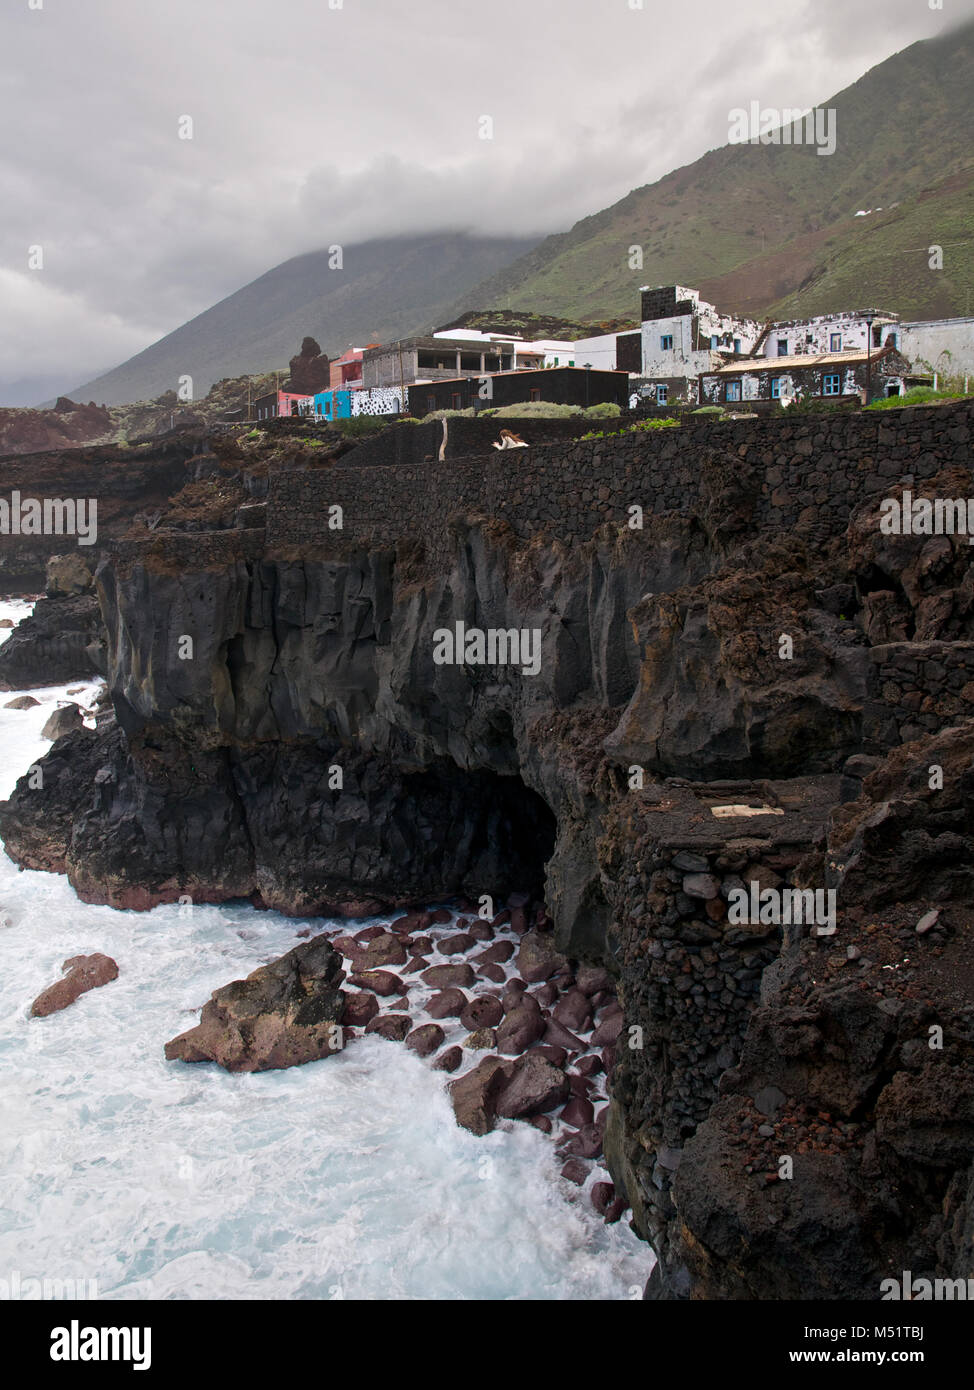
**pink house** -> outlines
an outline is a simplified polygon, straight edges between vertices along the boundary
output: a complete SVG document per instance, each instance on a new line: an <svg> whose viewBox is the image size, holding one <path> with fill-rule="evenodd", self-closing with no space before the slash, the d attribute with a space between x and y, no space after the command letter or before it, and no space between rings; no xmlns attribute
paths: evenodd
<svg viewBox="0 0 974 1390"><path fill-rule="evenodd" d="M258 420L283 416L311 416L314 412L314 396L284 391L274 391L266 394L253 402L254 418Z"/></svg>

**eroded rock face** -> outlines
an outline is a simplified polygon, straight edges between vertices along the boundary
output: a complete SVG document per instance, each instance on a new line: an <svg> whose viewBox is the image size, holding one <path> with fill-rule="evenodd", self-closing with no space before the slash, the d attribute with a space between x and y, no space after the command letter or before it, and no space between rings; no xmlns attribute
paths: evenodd
<svg viewBox="0 0 974 1390"><path fill-rule="evenodd" d="M50 598L38 601L32 614L22 620L0 648L0 690L20 689L67 683L76 680L89 680L99 673L102 626L97 599L90 593L72 597Z"/></svg>
<svg viewBox="0 0 974 1390"><path fill-rule="evenodd" d="M31 1008L32 1017L45 1017L66 1008L84 993L107 984L117 978L119 971L116 962L108 956L97 953L89 956L76 956L65 961L62 968L67 974L42 992L34 1001Z"/></svg>
<svg viewBox="0 0 974 1390"><path fill-rule="evenodd" d="M298 946L276 961L216 991L203 1009L200 1024L165 1045L166 1059L194 1063L212 1061L232 1072L251 1072L285 1068L324 1058L342 1049L341 1023L347 998L339 986L343 978L341 958L323 935Z"/></svg>
<svg viewBox="0 0 974 1390"><path fill-rule="evenodd" d="M789 450L809 459L845 427L786 424L762 461L740 432L711 437L695 515L652 517L642 533L600 508L602 488L582 485L591 534L559 536L557 506L521 526L512 493L511 522L454 517L443 536L292 544L292 535L194 535L201 559L164 529L98 572L117 728L68 736L44 759L45 798L22 783L0 812L0 831L20 862L64 868L87 899L143 907L189 892L199 902L238 895L295 914L422 906L462 892L472 903L517 885L547 902L552 921L532 920L525 903L509 903L525 990L506 983L503 957L435 967L425 941L401 942L410 982L436 968L444 1020L464 1014L475 977L503 985L503 1019L475 1029L498 1048L452 1089L458 1122L486 1134L517 1071L525 1089L503 1107L556 1100L573 1129L565 1177L580 1183L603 1143L614 1181L660 1258L652 1294L669 1298L875 1297L881 1269L959 1270L974 1225L965 1074L971 1030L966 959L972 851L971 729L974 725L974 638L968 556L955 537L878 538L877 504L855 498L928 468L938 423L931 418L924 443L900 448L895 421L874 425L884 456L862 487L847 456L794 481ZM432 663L433 632L458 622L543 633L539 674ZM761 890L838 892L835 940L794 924L734 919L731 896L751 882ZM533 1074L580 1058L588 1020L594 1052L574 1069L569 1097ZM585 1084L594 1065L611 1077L612 1115L597 1124ZM406 1013L382 1013L365 1026L408 1039ZM350 947L352 963L399 958L399 945ZM942 495L974 496L967 472L934 480ZM945 1127L933 1111L954 1092L958 1125ZM950 449L968 450L972 432L956 415ZM178 634L194 634L194 661L176 660ZM460 1068L471 1054L451 1046L436 1065ZM944 1049L932 1055L927 1033L943 1025ZM667 442L674 468L687 435Z"/></svg>

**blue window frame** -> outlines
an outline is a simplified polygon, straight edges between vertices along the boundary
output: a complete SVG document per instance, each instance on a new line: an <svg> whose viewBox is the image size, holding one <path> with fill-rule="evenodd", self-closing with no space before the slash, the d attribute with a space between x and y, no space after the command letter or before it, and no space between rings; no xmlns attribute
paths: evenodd
<svg viewBox="0 0 974 1390"><path fill-rule="evenodd" d="M781 394L782 378L778 377L771 378L770 389L771 398L775 399L780 398Z"/></svg>
<svg viewBox="0 0 974 1390"><path fill-rule="evenodd" d="M669 351L673 349L673 335L663 335L660 340L661 350L664 351Z"/></svg>
<svg viewBox="0 0 974 1390"><path fill-rule="evenodd" d="M668 386L664 384L658 384L656 388L656 397L658 405L666 405L668 402Z"/></svg>
<svg viewBox="0 0 974 1390"><path fill-rule="evenodd" d="M719 347L719 339L718 335L711 335L710 342L711 350L717 350Z"/></svg>
<svg viewBox="0 0 974 1390"><path fill-rule="evenodd" d="M740 354L742 345L740 337L733 340L733 345L735 354Z"/></svg>
<svg viewBox="0 0 974 1390"><path fill-rule="evenodd" d="M841 377L839 373L827 374L823 376L823 396L837 396L841 394Z"/></svg>
<svg viewBox="0 0 974 1390"><path fill-rule="evenodd" d="M741 381L727 381L725 399L728 401L741 401Z"/></svg>

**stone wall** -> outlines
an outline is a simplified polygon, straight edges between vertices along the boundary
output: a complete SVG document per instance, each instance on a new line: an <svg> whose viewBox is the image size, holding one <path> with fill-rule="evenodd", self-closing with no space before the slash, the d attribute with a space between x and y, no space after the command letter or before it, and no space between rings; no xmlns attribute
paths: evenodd
<svg viewBox="0 0 974 1390"><path fill-rule="evenodd" d="M974 643L929 641L894 643L872 648L869 656L877 668L877 688L882 700L866 706L864 734L885 747L919 738L974 716Z"/></svg>
<svg viewBox="0 0 974 1390"><path fill-rule="evenodd" d="M568 541L586 539L600 524L626 525L631 505L639 504L647 517L668 512L719 518L732 512L755 526L797 530L815 538L843 532L853 509L869 495L888 492L895 482L927 479L947 465L970 466L974 403L967 401L944 407L909 408L887 413L718 421L710 417L685 417L682 428L640 432L591 440L563 440L507 452L491 451L480 457L426 463L415 458L427 441L422 437L401 447L413 457L396 468L353 465L350 454L339 466L313 474L275 474L269 490L268 541L271 548L337 540L327 529L327 507L339 503L346 511L345 529L339 540L382 545L411 537L424 540L431 556L441 552L450 517L461 514L504 518L520 538L547 532ZM457 423L491 433L490 421L464 420ZM397 433L416 435L431 427L407 426Z"/></svg>

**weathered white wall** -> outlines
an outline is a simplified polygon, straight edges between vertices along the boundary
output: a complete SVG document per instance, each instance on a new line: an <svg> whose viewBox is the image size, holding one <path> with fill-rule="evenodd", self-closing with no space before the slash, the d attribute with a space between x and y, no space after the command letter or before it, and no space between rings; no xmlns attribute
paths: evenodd
<svg viewBox="0 0 974 1390"><path fill-rule="evenodd" d="M974 318L961 318L903 323L901 327L902 344L900 349L918 371L931 370L941 374L974 376Z"/></svg>

